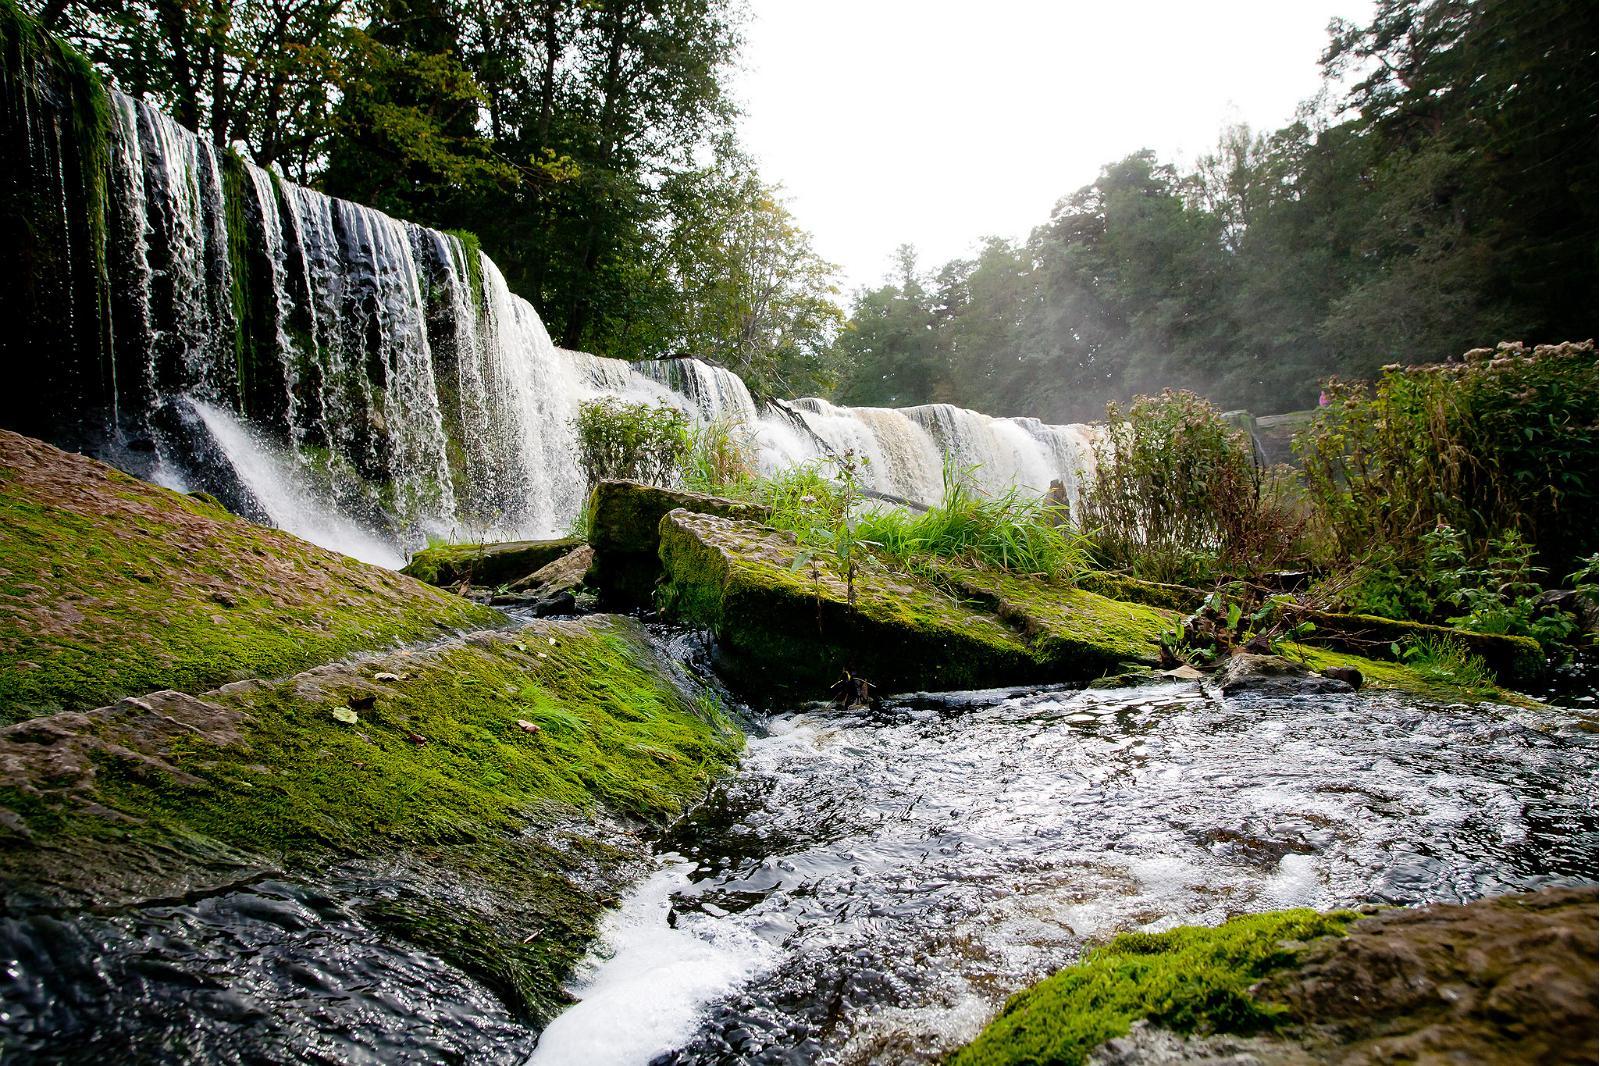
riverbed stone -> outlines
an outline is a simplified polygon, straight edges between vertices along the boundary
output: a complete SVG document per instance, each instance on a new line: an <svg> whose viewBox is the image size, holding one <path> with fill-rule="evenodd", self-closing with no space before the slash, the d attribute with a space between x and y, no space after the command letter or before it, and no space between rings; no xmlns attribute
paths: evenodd
<svg viewBox="0 0 1600 1066"><path fill-rule="evenodd" d="M619 480L603 480L596 485L588 501L589 544L595 553L586 582L600 591L603 602L615 606L648 606L661 573L659 530L664 515L675 510L761 522L770 514L770 508L749 502Z"/></svg>
<svg viewBox="0 0 1600 1066"><path fill-rule="evenodd" d="M547 565L569 554L586 543L579 537L475 544L447 544L431 546L416 552L401 572L436 586L455 589L465 586L492 589L512 585L529 577Z"/></svg>
<svg viewBox="0 0 1600 1066"><path fill-rule="evenodd" d="M1352 692L1356 688L1349 681L1316 673L1306 666L1281 656L1244 653L1229 657L1216 675L1215 681L1223 696L1245 695L1283 697L1315 694Z"/></svg>
<svg viewBox="0 0 1600 1066"><path fill-rule="evenodd" d="M723 668L745 687L765 691L825 692L845 670L868 679L884 692L979 687L1048 680L1085 680L1156 662L1158 638L1171 613L997 573L947 569L934 578L890 571L878 563L861 568L852 592L826 559L807 556L788 535L747 522L674 510L661 522L662 607L676 618L714 631Z"/></svg>

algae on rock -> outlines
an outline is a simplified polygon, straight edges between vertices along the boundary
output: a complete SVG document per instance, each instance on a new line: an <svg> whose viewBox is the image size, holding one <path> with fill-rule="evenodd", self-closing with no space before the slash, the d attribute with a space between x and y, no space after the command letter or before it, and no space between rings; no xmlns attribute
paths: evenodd
<svg viewBox="0 0 1600 1066"><path fill-rule="evenodd" d="M0 430L0 661L0 722L101 705L121 697L165 688L194 692L241 678L285 675L350 653L504 624L502 615L379 567L371 566L230 515L210 502L136 480L102 463Z"/></svg>
<svg viewBox="0 0 1600 1066"><path fill-rule="evenodd" d="M1169 624L1167 612L988 571L962 571L964 579L946 578L937 584L919 576L866 568L855 578L853 604L842 580L821 566L807 566L798 546L783 534L737 520L673 510L660 523L660 552L666 575L660 599L664 610L685 621L717 632L723 664L743 685L763 689L806 687L818 692L846 670L868 678L885 691L974 687L1020 682L1092 678L1122 665L1155 662L1158 634Z"/></svg>
<svg viewBox="0 0 1600 1066"><path fill-rule="evenodd" d="M404 867L413 893L378 909L381 923L485 979L518 1013L545 1019L562 1003L561 982L586 945L598 914L644 848L586 839L570 827L601 817L658 826L696 801L742 747L742 736L710 692L656 652L637 622L599 616L572 622L547 622L315 669L284 680L241 682L198 696L161 692L85 713L57 714L0 729L0 873L10 905L42 900L54 907L112 906L224 884L264 869L281 869L319 881L360 881L371 864ZM595 866L602 874L574 880L575 864ZM355 723L332 711L359 707Z"/></svg>

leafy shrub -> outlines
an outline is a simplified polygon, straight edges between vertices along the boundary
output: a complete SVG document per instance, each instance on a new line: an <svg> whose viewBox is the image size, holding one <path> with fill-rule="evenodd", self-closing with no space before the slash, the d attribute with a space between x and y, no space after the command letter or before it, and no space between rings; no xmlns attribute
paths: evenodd
<svg viewBox="0 0 1600 1066"><path fill-rule="evenodd" d="M591 486L604 479L622 479L668 487L677 480L691 446L688 418L681 412L667 404L627 404L610 397L582 404L573 425L577 431L580 469Z"/></svg>
<svg viewBox="0 0 1600 1066"><path fill-rule="evenodd" d="M1441 522L1463 532L1480 556L1493 538L1514 529L1532 543L1545 565L1564 567L1595 550L1597 382L1595 349L1591 343L1536 347L1530 355L1519 344L1469 353L1463 362L1428 367L1388 368L1375 385L1329 381L1326 390L1330 401L1294 442L1318 516L1346 558L1358 558L1373 544L1389 544L1402 564L1420 557L1423 536Z"/></svg>
<svg viewBox="0 0 1600 1066"><path fill-rule="evenodd" d="M1108 405L1104 440L1095 448L1096 468L1080 489L1078 519L1102 565L1127 569L1141 577L1160 581L1203 582L1224 572L1251 573L1281 565L1296 552L1305 523L1294 506L1290 480L1277 471L1264 471L1256 462L1249 436L1227 424L1213 405L1190 392L1169 390L1156 397L1138 396L1125 412L1115 404Z"/></svg>

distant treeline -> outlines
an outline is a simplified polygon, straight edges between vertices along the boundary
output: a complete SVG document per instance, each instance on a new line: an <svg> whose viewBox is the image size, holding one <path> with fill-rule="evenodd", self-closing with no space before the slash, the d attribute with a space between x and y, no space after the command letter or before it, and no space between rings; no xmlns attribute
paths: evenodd
<svg viewBox="0 0 1600 1066"><path fill-rule="evenodd" d="M1187 173L1143 151L1106 167L1097 181L1065 199L1023 245L991 238L976 255L923 272L909 247L901 249L899 275L880 288L859 292L836 346L840 400L864 405L947 401L991 412L1065 420L1100 417L1106 402L1174 385L1195 389L1222 404L1269 412L1312 406L1326 375L1367 376L1387 362L1430 363L1499 340L1560 341L1596 334L1597 5L1590 0L1381 0L1370 26L1334 22L1324 58L1325 88L1293 124L1266 135L1235 127Z"/></svg>

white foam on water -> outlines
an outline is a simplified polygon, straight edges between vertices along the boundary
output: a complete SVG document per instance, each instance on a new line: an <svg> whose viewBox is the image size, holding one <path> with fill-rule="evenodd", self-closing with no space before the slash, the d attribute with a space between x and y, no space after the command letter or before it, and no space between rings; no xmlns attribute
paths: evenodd
<svg viewBox="0 0 1600 1066"><path fill-rule="evenodd" d="M254 435L226 411L200 401L191 401L194 409L245 485L265 510L273 525L312 543L372 564L398 569L406 561L397 547L341 514L331 503L320 499L303 478L292 459L281 455Z"/></svg>
<svg viewBox="0 0 1600 1066"><path fill-rule="evenodd" d="M705 1008L770 966L778 950L746 928L698 913L680 915L675 927L669 924L672 893L689 885L694 863L675 862L650 875L602 924L598 947L590 956L588 972L573 991L580 1001L547 1026L529 1066L635 1066L682 1045L694 1034Z"/></svg>

